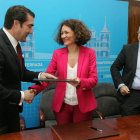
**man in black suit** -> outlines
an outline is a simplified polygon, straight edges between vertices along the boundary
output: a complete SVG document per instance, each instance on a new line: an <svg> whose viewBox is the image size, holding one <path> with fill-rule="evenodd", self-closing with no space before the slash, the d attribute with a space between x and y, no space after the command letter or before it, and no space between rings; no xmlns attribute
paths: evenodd
<svg viewBox="0 0 140 140"><path fill-rule="evenodd" d="M33 31L32 27L34 24L34 20L35 14L30 10L23 6L16 5L18 6L13 6L9 8L5 16L5 19L4 26L0 31L0 134L10 133L13 132L17 132L20 130L19 127L19 112L22 112L23 107L22 103L24 99L27 103L31 103L35 95L34 94L33 90L29 90L21 91L21 81L29 82L33 82L34 77L35 78L57 78L47 73L45 73L33 72L26 69L20 46L18 42L18 41L23 42L25 42L28 35L33 33Z"/></svg>
<svg viewBox="0 0 140 140"><path fill-rule="evenodd" d="M133 115L140 114L140 26L138 32L138 37L139 43L135 43L124 45L121 51L118 56L114 62L111 67L111 72L114 83L116 88L118 88L117 99L120 105L121 111L121 115L124 116L128 116ZM121 75L120 71L123 70Z"/></svg>

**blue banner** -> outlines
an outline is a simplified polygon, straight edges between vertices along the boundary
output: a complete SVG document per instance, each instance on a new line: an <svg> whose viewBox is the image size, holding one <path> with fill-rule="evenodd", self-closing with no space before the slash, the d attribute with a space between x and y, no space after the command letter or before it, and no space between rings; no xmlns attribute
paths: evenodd
<svg viewBox="0 0 140 140"><path fill-rule="evenodd" d="M113 83L112 78L110 72L110 67L123 46L123 44L127 44L128 15L128 2L117 1L113 0L97 0L99 1L91 0L70 0L72 1L58 0L26 0L22 1L20 0L16 0L8 1L10 0L5 0L1 2L0 9L0 20L1 18L0 26L3 27L4 21L4 17L7 10L10 6L17 5L23 5L30 9L34 12L36 16L34 20L34 34L27 36L27 42L21 43L22 49L25 59L25 64L27 69L35 71L41 71L45 72L46 69L52 57L53 51L59 48L64 47L57 44L54 40L56 34L56 30L58 26L63 20L70 19L78 19L84 22L87 26L92 32L92 38L85 46L89 47L95 50L96 52L97 61L98 81L100 83L104 82L108 82ZM40 104L41 93L36 96L32 104L29 105L24 102L24 107L23 112L20 114L23 115L25 119L27 128L34 127L39 127L39 117L37 108ZM22 90L26 90L32 84L24 82L22 84Z"/></svg>

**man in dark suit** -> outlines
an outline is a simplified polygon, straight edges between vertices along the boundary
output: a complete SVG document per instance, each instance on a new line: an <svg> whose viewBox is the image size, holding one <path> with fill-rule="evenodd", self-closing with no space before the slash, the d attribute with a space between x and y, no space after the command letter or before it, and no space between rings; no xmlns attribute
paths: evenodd
<svg viewBox="0 0 140 140"><path fill-rule="evenodd" d="M18 132L19 130L19 112L22 112L23 107L22 103L24 99L27 103L31 103L35 95L34 94L33 90L29 90L21 91L21 81L32 82L34 78L57 78L47 73L45 73L33 72L26 69L22 55L21 49L19 44L18 41L23 42L25 42L28 35L33 33L33 31L32 27L34 24L34 20L35 14L30 10L23 6L20 6L16 5L18 6L13 6L9 8L5 16L5 19L4 26L0 31L0 134L2 134L14 132Z"/></svg>
<svg viewBox="0 0 140 140"><path fill-rule="evenodd" d="M116 88L118 88L117 99L120 105L121 111L121 115L124 116L128 116L133 115L140 114L140 26L138 32L138 37L139 43L135 43L124 45L121 51L118 56L114 62L111 67L111 72L114 83ZM121 75L120 71L123 70Z"/></svg>

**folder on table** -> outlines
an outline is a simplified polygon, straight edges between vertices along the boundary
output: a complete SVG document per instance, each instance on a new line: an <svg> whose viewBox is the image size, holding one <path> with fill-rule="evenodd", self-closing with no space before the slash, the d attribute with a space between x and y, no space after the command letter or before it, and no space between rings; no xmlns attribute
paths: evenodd
<svg viewBox="0 0 140 140"><path fill-rule="evenodd" d="M91 121L87 121L75 123L65 124L59 125L55 125L51 126L52 129L57 135L60 139L61 140L88 140L96 138L101 138L106 137L115 136L119 135L119 132L110 127L102 121L100 120L95 120L97 121L92 120ZM102 130L102 132L100 132L100 131L89 128L89 126L91 126Z"/></svg>

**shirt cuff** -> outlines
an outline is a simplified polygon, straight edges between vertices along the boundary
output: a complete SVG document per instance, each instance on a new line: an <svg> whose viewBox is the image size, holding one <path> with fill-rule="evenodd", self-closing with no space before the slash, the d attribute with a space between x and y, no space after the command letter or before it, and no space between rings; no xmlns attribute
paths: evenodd
<svg viewBox="0 0 140 140"><path fill-rule="evenodd" d="M119 88L126 84L123 83L118 85L118 89L121 89Z"/></svg>
<svg viewBox="0 0 140 140"><path fill-rule="evenodd" d="M38 76L38 79L40 79L40 75L43 73L41 71Z"/></svg>
<svg viewBox="0 0 140 140"><path fill-rule="evenodd" d="M24 92L23 91L19 91L21 92L21 99L19 105L20 106L21 106L24 99Z"/></svg>

